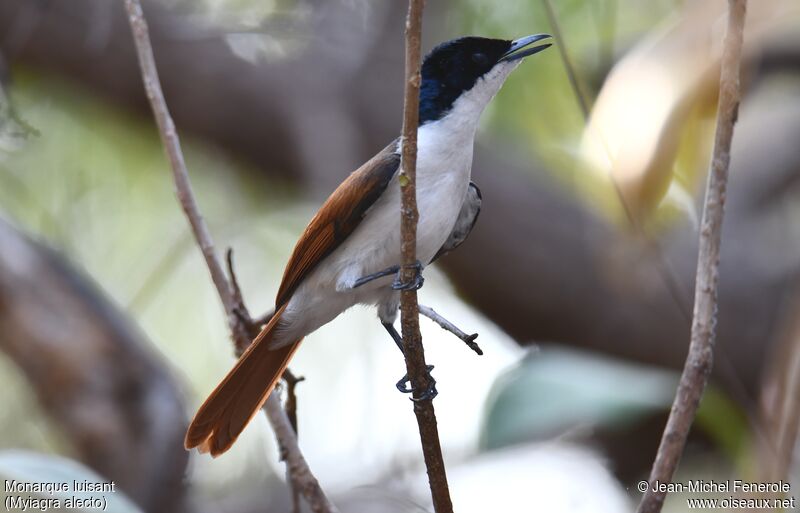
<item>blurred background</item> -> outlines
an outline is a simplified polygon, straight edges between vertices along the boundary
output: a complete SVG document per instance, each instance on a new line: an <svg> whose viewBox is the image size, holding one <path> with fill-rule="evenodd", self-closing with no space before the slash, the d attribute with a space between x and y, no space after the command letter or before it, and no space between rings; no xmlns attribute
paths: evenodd
<svg viewBox="0 0 800 513"><path fill-rule="evenodd" d="M486 112L476 144L473 178L483 192L483 212L467 243L427 271L420 299L469 333L479 332L480 356L424 318L422 337L441 393L435 402L456 511L630 512L640 497L635 483L647 478L688 345L700 205L712 145L726 1L606 0L517 1L441 0L427 3L423 49L464 34L512 38L542 31L558 35L555 46L522 64ZM187 419L235 361L222 309L174 194L171 177L147 104L122 3L103 0L2 0L0 9L0 313L0 477L19 480L104 479L118 483L111 511L180 512L289 512L291 504L273 434L259 415L230 452L215 460L182 450ZM400 133L402 101L404 2L355 0L144 0L165 96L179 129L198 200L220 250L233 247L238 276L251 312L268 311L295 240L326 195L349 173ZM712 381L703 401L676 479L793 479L800 400L800 6L795 0L750 1L745 38L744 93L734 140L723 237L717 351ZM343 512L407 512L431 510L411 404L393 388L405 365L370 309L353 309L307 339L291 367L307 380L298 386L299 443L321 483ZM664 511L685 511L687 495L673 494Z"/></svg>

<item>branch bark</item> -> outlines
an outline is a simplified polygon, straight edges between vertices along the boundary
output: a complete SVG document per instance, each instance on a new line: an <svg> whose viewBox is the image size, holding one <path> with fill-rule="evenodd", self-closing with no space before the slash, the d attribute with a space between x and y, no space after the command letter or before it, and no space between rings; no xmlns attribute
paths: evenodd
<svg viewBox="0 0 800 513"><path fill-rule="evenodd" d="M419 117L419 94L421 82L420 66L421 56L421 31L424 0L410 0L405 29L405 80L400 181L402 200L401 219L402 281L408 284L415 279L416 250L418 214L416 196L416 176L417 136ZM414 392L413 402L420 435L423 454L427 470L435 513L452 513L453 509L449 491L432 398L422 398L421 394L429 390L432 385L425 360L419 325L419 308L416 290L403 290L401 294L401 318L404 352L407 370Z"/></svg>
<svg viewBox="0 0 800 513"><path fill-rule="evenodd" d="M194 237L202 252L213 281L226 313L237 353L241 353L251 342L252 326L248 326L242 318L249 318L246 308L225 273L214 249L213 241L195 200L177 133L166 103L160 83L145 18L139 0L124 0L140 66L146 93L159 129L159 133L172 169L178 198L191 226ZM277 395L272 393L265 404L265 412L278 440L289 469L289 474L294 487L299 489L314 513L332 513L338 511L324 493L308 465L298 446L296 435Z"/></svg>
<svg viewBox="0 0 800 513"><path fill-rule="evenodd" d="M683 451L688 434L713 365L721 237L733 132L740 100L740 67L746 9L746 0L729 0L728 24L725 39L721 71L716 133L712 161L707 183L704 207L700 230L700 240L695 287L695 299L689 351L671 410L650 476L650 486L644 495L637 511L641 513L660 513L667 492L653 491L655 481L666 483L671 481Z"/></svg>

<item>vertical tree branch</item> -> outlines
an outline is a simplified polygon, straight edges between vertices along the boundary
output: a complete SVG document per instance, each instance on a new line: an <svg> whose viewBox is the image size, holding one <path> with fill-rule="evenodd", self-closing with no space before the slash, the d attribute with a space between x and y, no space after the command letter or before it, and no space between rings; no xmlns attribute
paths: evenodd
<svg viewBox="0 0 800 513"><path fill-rule="evenodd" d="M424 0L410 0L405 29L405 83L400 183L402 198L401 218L402 280L407 283L413 281L415 271L418 212L416 198L416 178L417 134L419 119L419 93L421 81L420 67L421 55L421 29ZM405 359L408 373L414 392L414 411L418 424L422 448L430 485L435 513L449 513L453 511L438 433L438 429L432 399L420 400L420 394L430 386L421 338L419 323L419 308L416 290L401 291L401 320Z"/></svg>
<svg viewBox="0 0 800 513"><path fill-rule="evenodd" d="M709 173L700 232L698 261L695 288L695 299L689 351L671 410L650 476L650 487L645 493L637 511L641 513L658 513L662 507L667 492L653 492L653 484L657 481L666 483L671 481L685 445L689 430L694 418L712 367L717 307L717 295L722 224L724 212L731 144L740 98L740 66L746 8L746 0L729 0L728 22L722 59L716 133L711 168Z"/></svg>
<svg viewBox="0 0 800 513"><path fill-rule="evenodd" d="M169 113L160 83L145 18L139 0L124 0L140 66L146 94L154 114L165 151L170 162L178 198L191 226L194 237L202 252L213 281L226 313L234 344L239 354L251 343L250 331L254 326L248 326L246 308L231 282L227 278L215 251L213 241L195 200L175 125ZM293 486L299 490L315 513L333 513L338 511L323 492L299 448L295 433L276 393L268 398L264 409L277 438L286 461Z"/></svg>

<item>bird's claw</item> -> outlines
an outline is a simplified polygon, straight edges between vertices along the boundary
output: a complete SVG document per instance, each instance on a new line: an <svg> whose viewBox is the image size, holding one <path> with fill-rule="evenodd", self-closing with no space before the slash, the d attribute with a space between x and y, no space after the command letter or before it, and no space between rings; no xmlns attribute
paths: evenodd
<svg viewBox="0 0 800 513"><path fill-rule="evenodd" d="M427 365L426 369L428 381L428 385L425 391L420 394L419 397L412 397L411 400L416 402L434 399L438 394L436 387L436 381L430 373L434 369L434 365ZM416 391L411 387L406 385L406 383L410 384L410 379L406 373L396 384L398 390L403 393L413 394Z"/></svg>
<svg viewBox="0 0 800 513"><path fill-rule="evenodd" d="M424 282L424 279L421 273L423 267L420 261L418 260L409 267L413 268L415 272L413 279L409 282L403 282L401 278L403 270L403 268L399 269L396 276L391 286L393 290L403 291L417 290L421 288Z"/></svg>

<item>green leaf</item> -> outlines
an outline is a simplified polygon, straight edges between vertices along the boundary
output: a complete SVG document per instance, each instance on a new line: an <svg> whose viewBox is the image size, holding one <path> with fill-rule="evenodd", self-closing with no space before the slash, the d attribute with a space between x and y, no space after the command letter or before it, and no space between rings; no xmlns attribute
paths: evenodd
<svg viewBox="0 0 800 513"><path fill-rule="evenodd" d="M529 355L518 366L499 378L490 397L487 419L482 437L482 446L491 449L559 434L578 426L594 425L623 429L652 414L669 408L677 382L677 374L661 369L636 365L582 351L550 346Z"/></svg>

